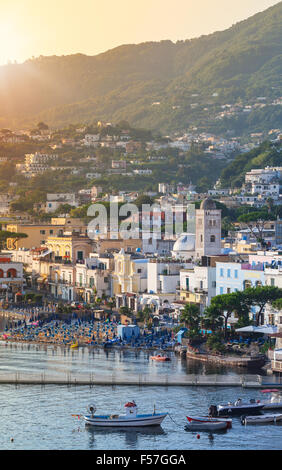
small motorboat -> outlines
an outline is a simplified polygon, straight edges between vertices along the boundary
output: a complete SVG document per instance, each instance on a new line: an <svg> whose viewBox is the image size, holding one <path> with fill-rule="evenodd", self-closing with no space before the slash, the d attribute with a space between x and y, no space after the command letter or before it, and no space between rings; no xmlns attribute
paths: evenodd
<svg viewBox="0 0 282 470"><path fill-rule="evenodd" d="M282 421L282 414L260 414L262 415L252 416L242 416L241 418L241 422L243 425L252 424L268 424L272 423L275 424L280 421Z"/></svg>
<svg viewBox="0 0 282 470"><path fill-rule="evenodd" d="M251 414L255 414L263 409L264 405L261 403L256 402L256 400L252 399L248 402L244 402L239 398L233 403L229 402L226 404L221 404L216 406L217 414L218 416L226 415L241 415L245 413ZM214 416L214 412L213 410L212 416ZM211 406L214 408L214 405Z"/></svg>
<svg viewBox="0 0 282 470"><path fill-rule="evenodd" d="M281 409L282 409L282 398L281 393L282 392L277 389L266 389L261 391L261 393L268 394L270 394L269 398L265 400L260 401L259 399L258 402L264 405L262 410Z"/></svg>
<svg viewBox="0 0 282 470"><path fill-rule="evenodd" d="M150 358L155 361L161 362L170 361L171 359L167 356L159 354L155 355L150 357Z"/></svg>
<svg viewBox="0 0 282 470"><path fill-rule="evenodd" d="M83 415L86 424L95 426L112 427L130 427L153 426L159 426L167 415L167 413L156 413L155 411L151 414L138 414L138 408L134 400L125 404L125 414L95 415L96 409L95 405L89 405L88 407L89 415Z"/></svg>
<svg viewBox="0 0 282 470"><path fill-rule="evenodd" d="M212 431L225 430L232 427L232 419L228 419L208 417L189 417L187 416L188 423L186 424L185 429L195 431Z"/></svg>

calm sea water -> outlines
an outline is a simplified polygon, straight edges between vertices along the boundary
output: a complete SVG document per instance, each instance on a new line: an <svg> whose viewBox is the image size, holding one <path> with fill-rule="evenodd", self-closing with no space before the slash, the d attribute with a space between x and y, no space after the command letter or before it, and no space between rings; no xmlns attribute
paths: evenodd
<svg viewBox="0 0 282 470"><path fill-rule="evenodd" d="M125 450L163 450L178 449L183 450L242 449L282 449L282 425L252 426L242 426L238 418L233 418L233 428L221 434L200 433L200 439L195 438L197 433L184 431L186 414L195 415L206 414L210 404L215 404L238 398L261 398L259 391L234 387L177 387L97 386L47 386L0 385L0 450L108 450L112 449ZM172 355L172 362L160 364L151 362L148 353L141 352L136 354L132 351L121 352L116 351L90 350L81 347L77 350L21 344L16 345L0 343L0 372L51 372L55 374L78 373L76 372L125 375L138 372L156 374L217 373L227 373L226 369L205 366L199 363L189 363ZM160 428L117 430L105 430L87 427L82 420L71 415L84 413L88 404L95 402L98 413L122 413L125 402L133 399L138 403L140 412L151 412L155 403L157 412L170 412Z"/></svg>

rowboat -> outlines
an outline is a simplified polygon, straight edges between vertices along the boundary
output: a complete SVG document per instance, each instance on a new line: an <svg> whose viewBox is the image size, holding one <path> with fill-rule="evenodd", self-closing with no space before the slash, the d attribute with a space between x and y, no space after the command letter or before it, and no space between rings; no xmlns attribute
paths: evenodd
<svg viewBox="0 0 282 470"><path fill-rule="evenodd" d="M167 413L155 413L155 409L152 414L137 414L138 409L136 403L133 401L125 404L125 414L95 415L96 409L95 405L89 405L88 407L89 415L84 415L83 417L87 425L109 427L130 427L153 426L159 426L167 415Z"/></svg>
<svg viewBox="0 0 282 470"><path fill-rule="evenodd" d="M263 415L253 416L242 416L241 418L241 422L243 425L250 424L268 424L272 423L276 424L277 422L282 421L282 414L261 414Z"/></svg>
<svg viewBox="0 0 282 470"><path fill-rule="evenodd" d="M160 354L152 356L150 358L155 361L161 362L170 361L170 358L167 356L163 356Z"/></svg>
<svg viewBox="0 0 282 470"><path fill-rule="evenodd" d="M186 424L185 429L189 430L200 431L212 431L225 430L232 427L232 419L228 419L208 417L189 417L187 416L188 423Z"/></svg>
<svg viewBox="0 0 282 470"><path fill-rule="evenodd" d="M264 404L256 402L254 399L251 399L250 402L244 402L240 399L239 399L233 403L230 402L226 404L221 404L216 406L218 416L223 415L241 415L245 413L254 414L255 414L260 411L264 408Z"/></svg>

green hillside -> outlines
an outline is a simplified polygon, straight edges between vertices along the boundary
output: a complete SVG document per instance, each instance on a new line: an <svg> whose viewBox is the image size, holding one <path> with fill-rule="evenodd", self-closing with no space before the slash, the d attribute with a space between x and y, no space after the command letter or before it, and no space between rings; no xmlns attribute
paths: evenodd
<svg viewBox="0 0 282 470"><path fill-rule="evenodd" d="M258 119L267 130L278 126L281 121L281 106L277 107L265 124L264 111L255 109L247 116L238 116L222 122L215 119L216 113L222 104L254 100L262 96L271 101L281 95L281 45L282 2L235 25L227 30L193 39L174 43L170 41L148 42L136 45L124 45L95 56L77 55L41 57L27 61L22 64L13 64L0 67L0 126L26 125L43 120L49 124L59 126L74 122L93 122L97 120L118 121L125 119L136 126L157 129L162 131L181 130L193 125L205 129L222 132L230 130L236 133L257 130L257 113L261 114Z"/></svg>
<svg viewBox="0 0 282 470"><path fill-rule="evenodd" d="M222 187L240 187L244 181L245 173L253 169L260 168L264 168L267 166L281 166L282 162L282 143L272 143L268 141L263 143L249 152L238 155L227 167L223 169L220 178Z"/></svg>

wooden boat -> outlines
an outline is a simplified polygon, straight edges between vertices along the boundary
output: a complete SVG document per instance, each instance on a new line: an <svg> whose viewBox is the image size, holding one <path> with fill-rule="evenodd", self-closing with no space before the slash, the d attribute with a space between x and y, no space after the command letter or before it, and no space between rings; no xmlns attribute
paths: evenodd
<svg viewBox="0 0 282 470"><path fill-rule="evenodd" d="M225 430L232 427L232 419L217 418L209 417L189 417L187 416L188 423L186 424L185 429L189 430L198 431L212 431Z"/></svg>
<svg viewBox="0 0 282 470"><path fill-rule="evenodd" d="M216 407L218 416L227 415L241 415L245 413L251 414L255 414L263 409L264 405L261 403L256 402L254 399L251 399L250 402L244 402L240 399L239 398L236 402L232 403L230 402L226 404L221 404Z"/></svg>
<svg viewBox="0 0 282 470"><path fill-rule="evenodd" d="M161 362L170 361L170 358L168 356L164 356L160 354L152 356L150 358L155 361Z"/></svg>
<svg viewBox="0 0 282 470"><path fill-rule="evenodd" d="M242 416L241 418L241 422L243 425L252 424L268 424L272 423L276 424L277 422L282 421L282 414L260 414L262 415L252 416Z"/></svg>
<svg viewBox="0 0 282 470"><path fill-rule="evenodd" d="M136 403L133 401L125 404L125 408L126 410L125 414L119 415L120 414L102 415L95 415L96 408L95 405L89 405L88 410L90 413L90 415L83 415L84 419L87 425L97 426L104 427L132 427L155 426L159 426L167 415L167 413L155 413L155 409L152 414L137 414L138 409Z"/></svg>

